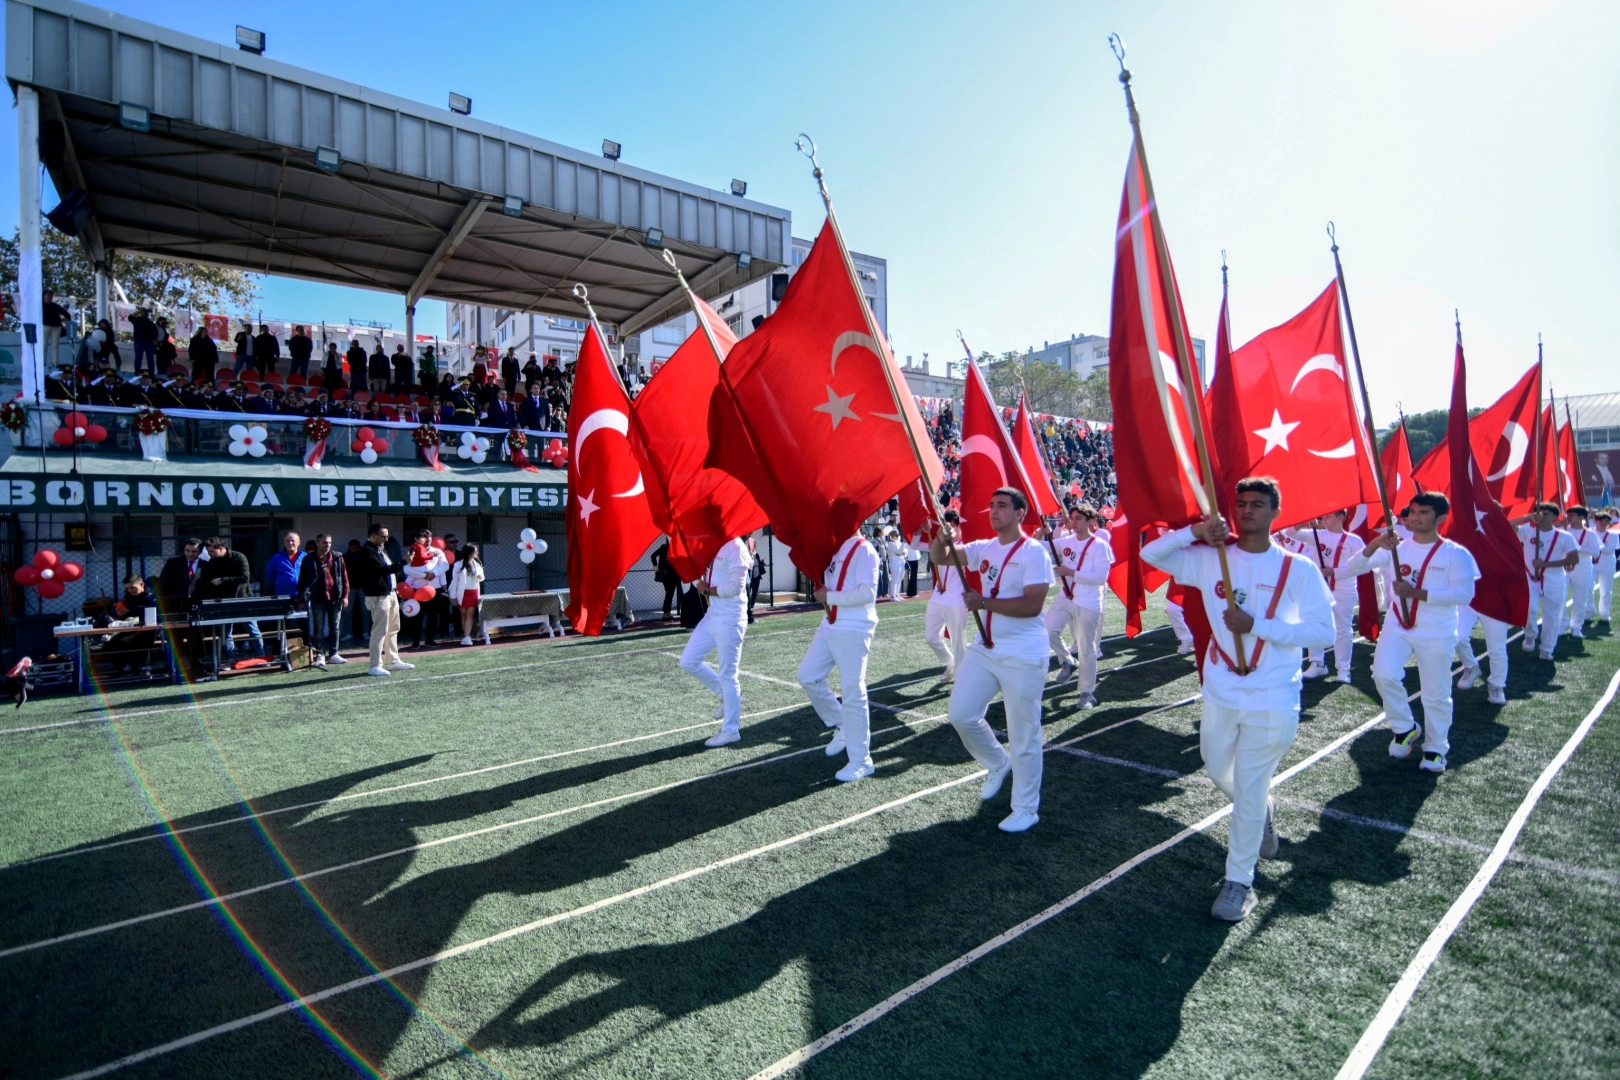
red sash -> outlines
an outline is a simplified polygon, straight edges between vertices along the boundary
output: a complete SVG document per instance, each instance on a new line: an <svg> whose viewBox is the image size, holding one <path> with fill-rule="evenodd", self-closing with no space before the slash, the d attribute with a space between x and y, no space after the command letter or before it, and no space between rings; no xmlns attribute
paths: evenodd
<svg viewBox="0 0 1620 1080"><path fill-rule="evenodd" d="M1404 629L1412 630L1421 601L1414 598L1409 605L1404 598L1398 598L1395 613L1398 624ZM1425 558L1419 570L1414 588L1422 589L1428 566L1442 545L1441 541L1437 540ZM1399 560L1398 551L1393 553L1397 573L1399 577Z"/></svg>
<svg viewBox="0 0 1620 1080"><path fill-rule="evenodd" d="M1341 533L1340 538L1334 550L1332 564L1329 570L1328 580L1331 590L1336 588L1337 571L1339 567L1343 548L1345 544L1348 533Z"/></svg>
<svg viewBox="0 0 1620 1080"><path fill-rule="evenodd" d="M1274 618L1282 596L1291 568L1292 560L1285 555L1281 572L1274 588L1274 593L1265 615L1266 619ZM1215 635L1211 633L1210 640L1219 657L1234 674L1239 674L1236 662L1224 651ZM1245 674L1251 673L1256 670L1260 660L1265 642L1257 637Z"/></svg>
<svg viewBox="0 0 1620 1080"><path fill-rule="evenodd" d="M988 597L992 599L998 596L1001 583L1006 567L1012 558L1026 541L1026 537L1021 534L1019 538L1014 544L1005 557ZM991 633L991 626L993 622L993 613L987 610L984 614L984 644L987 649L993 649L994 645Z"/></svg>
<svg viewBox="0 0 1620 1080"><path fill-rule="evenodd" d="M1087 540L1078 557L1074 568L1076 572L1084 563L1087 552L1096 539L1094 532ZM1071 600L1074 598L1074 587L1072 579L1059 575L1065 597Z"/></svg>
<svg viewBox="0 0 1620 1080"><path fill-rule="evenodd" d="M842 592L850 563L855 553L861 545L859 541L852 545L841 567L835 591ZM836 605L829 605L827 620L830 625L836 623L838 609Z"/></svg>

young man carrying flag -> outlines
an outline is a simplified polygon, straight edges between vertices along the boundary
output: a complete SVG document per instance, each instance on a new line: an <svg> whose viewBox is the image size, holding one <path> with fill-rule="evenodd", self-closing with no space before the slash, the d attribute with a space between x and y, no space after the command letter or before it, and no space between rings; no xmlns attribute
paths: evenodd
<svg viewBox="0 0 1620 1080"><path fill-rule="evenodd" d="M1098 513L1089 503L1078 503L1068 511L1069 531L1052 539L1058 555L1054 570L1060 581L1060 593L1043 619L1051 649L1062 663L1056 681L1060 685L1068 681L1079 665L1079 707L1087 710L1096 706L1097 658L1102 612L1102 594L1113 562L1110 544L1092 534ZM1075 647L1072 658L1063 644L1062 634L1065 627L1071 631Z"/></svg>
<svg viewBox="0 0 1620 1080"><path fill-rule="evenodd" d="M747 585L753 558L742 538L732 538L723 545L696 586L708 600L707 611L693 632L680 658L680 667L721 700L714 717L722 722L720 730L704 742L711 749L740 741L740 654L746 630ZM717 653L717 668L706 663L704 658L712 651Z"/></svg>
<svg viewBox="0 0 1620 1080"><path fill-rule="evenodd" d="M1580 553L1571 535L1555 526L1561 513L1556 502L1544 501L1534 506L1531 522L1521 527L1519 533L1530 578L1531 606L1522 646L1525 652L1536 651L1539 642L1541 660L1551 660L1561 631L1565 604L1568 594L1568 571L1574 568Z"/></svg>
<svg viewBox="0 0 1620 1080"><path fill-rule="evenodd" d="M1237 483L1233 503L1236 543L1227 548L1235 607L1229 607L1217 549L1232 535L1219 514L1159 537L1142 548L1142 559L1171 575L1188 590L1198 589L1211 616L1209 653L1203 667L1203 699L1200 746L1209 777L1233 802L1225 882L1210 912L1214 918L1234 922L1243 920L1258 902L1252 888L1258 858L1275 858L1279 848L1269 787L1277 765L1294 741L1299 720L1302 649L1327 647L1334 639L1333 598L1313 561L1273 544L1271 532L1281 506L1280 491L1269 477L1247 477ZM1239 674L1234 634L1241 635L1247 674Z"/></svg>
<svg viewBox="0 0 1620 1080"><path fill-rule="evenodd" d="M1406 518L1412 537L1402 540L1393 528L1377 536L1362 553L1348 561L1347 572L1358 575L1380 566L1393 582L1392 617L1386 621L1374 651L1373 673L1393 734L1388 753L1398 759L1408 758L1421 737L1424 751L1419 768L1436 774L1445 772L1453 707L1450 667L1459 625L1458 609L1472 602L1480 570L1471 552L1439 534L1450 507L1447 497L1436 492L1421 492L1411 497ZM1404 685L1404 666L1416 656L1425 724L1415 722Z"/></svg>
<svg viewBox="0 0 1620 1080"><path fill-rule="evenodd" d="M869 706L866 685L866 669L871 642L878 624L876 609L879 555L857 531L837 549L813 595L827 609L796 675L822 722L834 732L825 752L831 757L847 749L847 764L834 775L841 782L853 782L874 774L875 767L870 754ZM826 680L835 666L840 674L842 697L833 695Z"/></svg>
<svg viewBox="0 0 1620 1080"><path fill-rule="evenodd" d="M983 614L984 636L973 643L957 672L949 700L948 717L968 751L989 773L980 795L986 802L999 792L1010 770L1013 776L1012 811L998 826L1003 832L1023 832L1037 823L1043 763L1041 709L1046 678L1048 643L1041 616L1053 574L1051 562L1043 546L1030 540L1021 529L1029 505L1022 491L1004 486L991 494L988 515L995 537L959 545L969 568L977 571L987 592L965 591L966 608ZM1009 746L1004 751L983 716L998 691L1003 698ZM937 565L948 560L947 540L957 541L957 526L945 524L932 541L931 556Z"/></svg>
<svg viewBox="0 0 1620 1080"><path fill-rule="evenodd" d="M1357 577L1343 572L1344 564L1364 549L1365 545L1361 539L1345 530L1346 510L1337 510L1320 518L1312 525L1295 530L1296 539L1305 546L1328 585L1333 597L1335 627L1334 652L1336 673L1333 681L1351 683L1352 644L1354 635L1354 613L1358 600ZM1326 674L1325 649L1313 648L1308 653L1309 664L1303 678L1312 679Z"/></svg>
<svg viewBox="0 0 1620 1080"><path fill-rule="evenodd" d="M1568 573L1571 604L1568 632L1575 639L1584 638L1584 624L1591 616L1593 607L1594 563L1601 550L1601 540L1599 532L1588 525L1588 510L1584 505L1569 506L1565 512L1565 527L1575 544L1579 557Z"/></svg>
<svg viewBox="0 0 1620 1080"><path fill-rule="evenodd" d="M951 683L964 658L969 614L965 601L962 571L951 563L934 561L931 568L932 590L925 609L925 641L938 657L944 669L940 681L941 685ZM959 527L960 515L954 510L945 510L941 516L949 527Z"/></svg>

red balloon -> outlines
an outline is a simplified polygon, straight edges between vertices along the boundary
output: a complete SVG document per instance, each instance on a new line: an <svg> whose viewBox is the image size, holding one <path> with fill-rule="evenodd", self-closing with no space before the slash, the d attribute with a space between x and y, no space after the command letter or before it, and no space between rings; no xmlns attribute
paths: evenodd
<svg viewBox="0 0 1620 1080"><path fill-rule="evenodd" d="M388 447L388 441L378 438L372 440L372 446L375 451L380 454L385 453Z"/></svg>
<svg viewBox="0 0 1620 1080"><path fill-rule="evenodd" d="M356 438L362 443L376 440L375 432L369 427L361 427L356 434Z"/></svg>
<svg viewBox="0 0 1620 1080"><path fill-rule="evenodd" d="M36 585L40 580L39 570L31 565L27 565L17 569L14 573L14 578L17 583L24 586Z"/></svg>
<svg viewBox="0 0 1620 1080"><path fill-rule="evenodd" d="M402 600L412 599L416 594L416 590L407 582L401 582L396 586L396 591Z"/></svg>
<svg viewBox="0 0 1620 1080"><path fill-rule="evenodd" d="M53 599L61 597L65 591L64 583L55 579L40 581L37 587L40 596L47 599Z"/></svg>
<svg viewBox="0 0 1620 1080"><path fill-rule="evenodd" d="M57 444L64 447L72 445L73 440L73 430L68 427L59 427L52 436L53 441Z"/></svg>
<svg viewBox="0 0 1620 1080"><path fill-rule="evenodd" d="M424 603L430 601L436 594L436 590L433 586L425 585L416 588L414 592L414 599Z"/></svg>
<svg viewBox="0 0 1620 1080"><path fill-rule="evenodd" d="M80 564L63 561L56 567L59 580L70 582L77 580L84 575L84 567Z"/></svg>
<svg viewBox="0 0 1620 1080"><path fill-rule="evenodd" d="M456 560L456 553L449 548L444 549L444 554L448 563L453 564Z"/></svg>
<svg viewBox="0 0 1620 1080"><path fill-rule="evenodd" d="M547 451L554 454L564 451L563 443L560 438L554 437L549 440Z"/></svg>
<svg viewBox="0 0 1620 1080"><path fill-rule="evenodd" d="M98 443L106 440L108 433L105 427L95 424L89 424L85 430L85 437L87 441L94 443Z"/></svg>
<svg viewBox="0 0 1620 1080"><path fill-rule="evenodd" d="M70 429L80 428L88 426L90 422L88 417L84 413L73 411L64 415L61 422L63 427Z"/></svg>
<svg viewBox="0 0 1620 1080"><path fill-rule="evenodd" d="M351 450L357 453L364 449L364 443L357 439L351 442Z"/></svg>
<svg viewBox="0 0 1620 1080"><path fill-rule="evenodd" d="M53 549L38 549L31 562L35 568L42 570L53 567L61 560L58 552Z"/></svg>

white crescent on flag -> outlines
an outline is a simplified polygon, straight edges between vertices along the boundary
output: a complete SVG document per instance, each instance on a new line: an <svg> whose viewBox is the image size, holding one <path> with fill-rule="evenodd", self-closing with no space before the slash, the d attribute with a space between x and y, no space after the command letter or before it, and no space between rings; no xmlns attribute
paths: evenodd
<svg viewBox="0 0 1620 1080"><path fill-rule="evenodd" d="M583 460L583 451L588 437L599 430L611 430L627 437L629 424L627 413L610 409L603 409L590 414L582 423L575 440L574 455L576 463ZM623 492L612 494L616 498L623 498L642 494L645 490L643 477L638 469L637 479L631 488Z"/></svg>

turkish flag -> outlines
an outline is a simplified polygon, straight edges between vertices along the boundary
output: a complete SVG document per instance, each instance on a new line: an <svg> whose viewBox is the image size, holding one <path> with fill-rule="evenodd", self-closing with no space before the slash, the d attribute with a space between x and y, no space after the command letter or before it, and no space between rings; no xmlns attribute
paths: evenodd
<svg viewBox="0 0 1620 1080"><path fill-rule="evenodd" d="M1146 608L1146 589L1144 578L1144 565L1140 557L1140 530L1132 526L1123 514L1116 513L1109 526L1109 539L1115 560L1107 578L1110 589L1123 604L1126 614L1125 634L1127 638L1136 637L1142 630L1141 613Z"/></svg>
<svg viewBox="0 0 1620 1080"><path fill-rule="evenodd" d="M1557 489L1562 507L1585 504L1585 498L1580 479L1581 475L1573 428L1569 418L1566 398L1566 412L1564 424L1558 428L1556 463Z"/></svg>
<svg viewBox="0 0 1620 1080"><path fill-rule="evenodd" d="M1535 463L1532 451L1540 390L1540 368L1538 364L1528 370L1522 378L1492 405L1468 421L1469 439L1475 461L1487 465L1485 479L1493 496L1510 519L1528 514L1535 500ZM1450 491L1451 476L1449 439L1440 442L1414 469L1413 478L1422 490Z"/></svg>
<svg viewBox="0 0 1620 1080"><path fill-rule="evenodd" d="M209 337L217 341L230 341L232 337L229 317L225 315L205 314L203 318L205 327Z"/></svg>
<svg viewBox="0 0 1620 1080"><path fill-rule="evenodd" d="M1204 516L1206 509L1189 410L1204 408L1201 386L1184 387L1178 356L1193 356L1190 340L1175 342L1169 314L1175 310L1184 331L1186 323L1171 265L1160 265L1139 142L1133 141L1118 218L1109 351L1109 382L1114 424L1128 434L1115 440L1114 450L1120 511L1136 526L1160 523L1178 527Z"/></svg>
<svg viewBox="0 0 1620 1080"><path fill-rule="evenodd" d="M1403 422L1395 428L1380 451L1380 465L1384 478L1384 485L1396 515L1418 489L1412 479L1412 466L1409 443ZM1366 639L1376 641L1380 632L1378 597L1374 574L1368 573L1357 577L1358 599L1357 631ZM1356 507L1347 527L1365 542L1369 542L1388 525L1380 502L1370 502Z"/></svg>
<svg viewBox="0 0 1620 1080"><path fill-rule="evenodd" d="M1046 517L1062 514L1063 508L1056 494L1052 474L1039 438L1033 426L1034 419L1028 409L1027 395L1021 394L1011 433L1012 441L1024 474L1033 489L1029 493L1032 508L1039 517Z"/></svg>
<svg viewBox="0 0 1620 1080"><path fill-rule="evenodd" d="M830 216L805 262L795 274L776 313L731 350L710 406L711 450L705 464L725 470L741 480L768 515L777 536L791 548L792 561L812 580L819 580L837 550L871 514L919 474L918 455L930 490L938 490L944 470L886 341L869 336L864 297L854 282Z"/></svg>
<svg viewBox="0 0 1620 1080"><path fill-rule="evenodd" d="M590 636L598 636L613 604L616 590L630 567L661 534L647 500L642 468L630 441L630 401L594 325L586 331L577 364L568 431L567 573L571 599L564 613L578 632Z"/></svg>
<svg viewBox="0 0 1620 1080"><path fill-rule="evenodd" d="M1460 339L1455 351L1453 392L1448 422L1451 506L1444 532L1447 538L1470 550L1481 572L1471 605L1480 614L1511 625L1522 626L1527 622L1529 599L1528 579L1524 571L1522 544L1502 508L1492 496L1484 472L1478 467L1473 448L1467 406L1465 361Z"/></svg>
<svg viewBox="0 0 1620 1080"><path fill-rule="evenodd" d="M1229 363L1218 366L1211 392L1212 442L1218 449L1224 491L1246 475L1268 475L1277 478L1282 494L1282 513L1276 524L1282 528L1377 499L1377 489L1363 425L1354 406L1341 331L1339 296L1336 283L1330 283L1310 306L1284 324L1266 331L1231 354Z"/></svg>
<svg viewBox="0 0 1620 1080"><path fill-rule="evenodd" d="M964 392L960 457L960 488L963 508L960 534L965 541L987 539L997 535L989 523L989 506L992 493L1000 487L1011 487L1023 492L1033 507L1039 505L1034 483L1025 475L1022 461L999 415L988 386L976 362L970 361ZM1027 514L1022 527L1026 533L1032 533L1039 522L1035 514ZM1053 502L1048 485L1047 502Z"/></svg>
<svg viewBox="0 0 1620 1080"><path fill-rule="evenodd" d="M640 462L653 523L670 537L669 563L684 582L697 581L726 542L763 526L769 520L741 482L727 472L703 465L709 449L708 408L720 376L721 362L738 341L726 324L704 301L696 300L699 315L708 325L721 355L718 359L701 328L692 333L660 369L630 406L632 445Z"/></svg>
<svg viewBox="0 0 1620 1080"><path fill-rule="evenodd" d="M898 491L900 529L905 539L909 541L920 532L931 539L936 522L929 494L921 478L914 478Z"/></svg>

